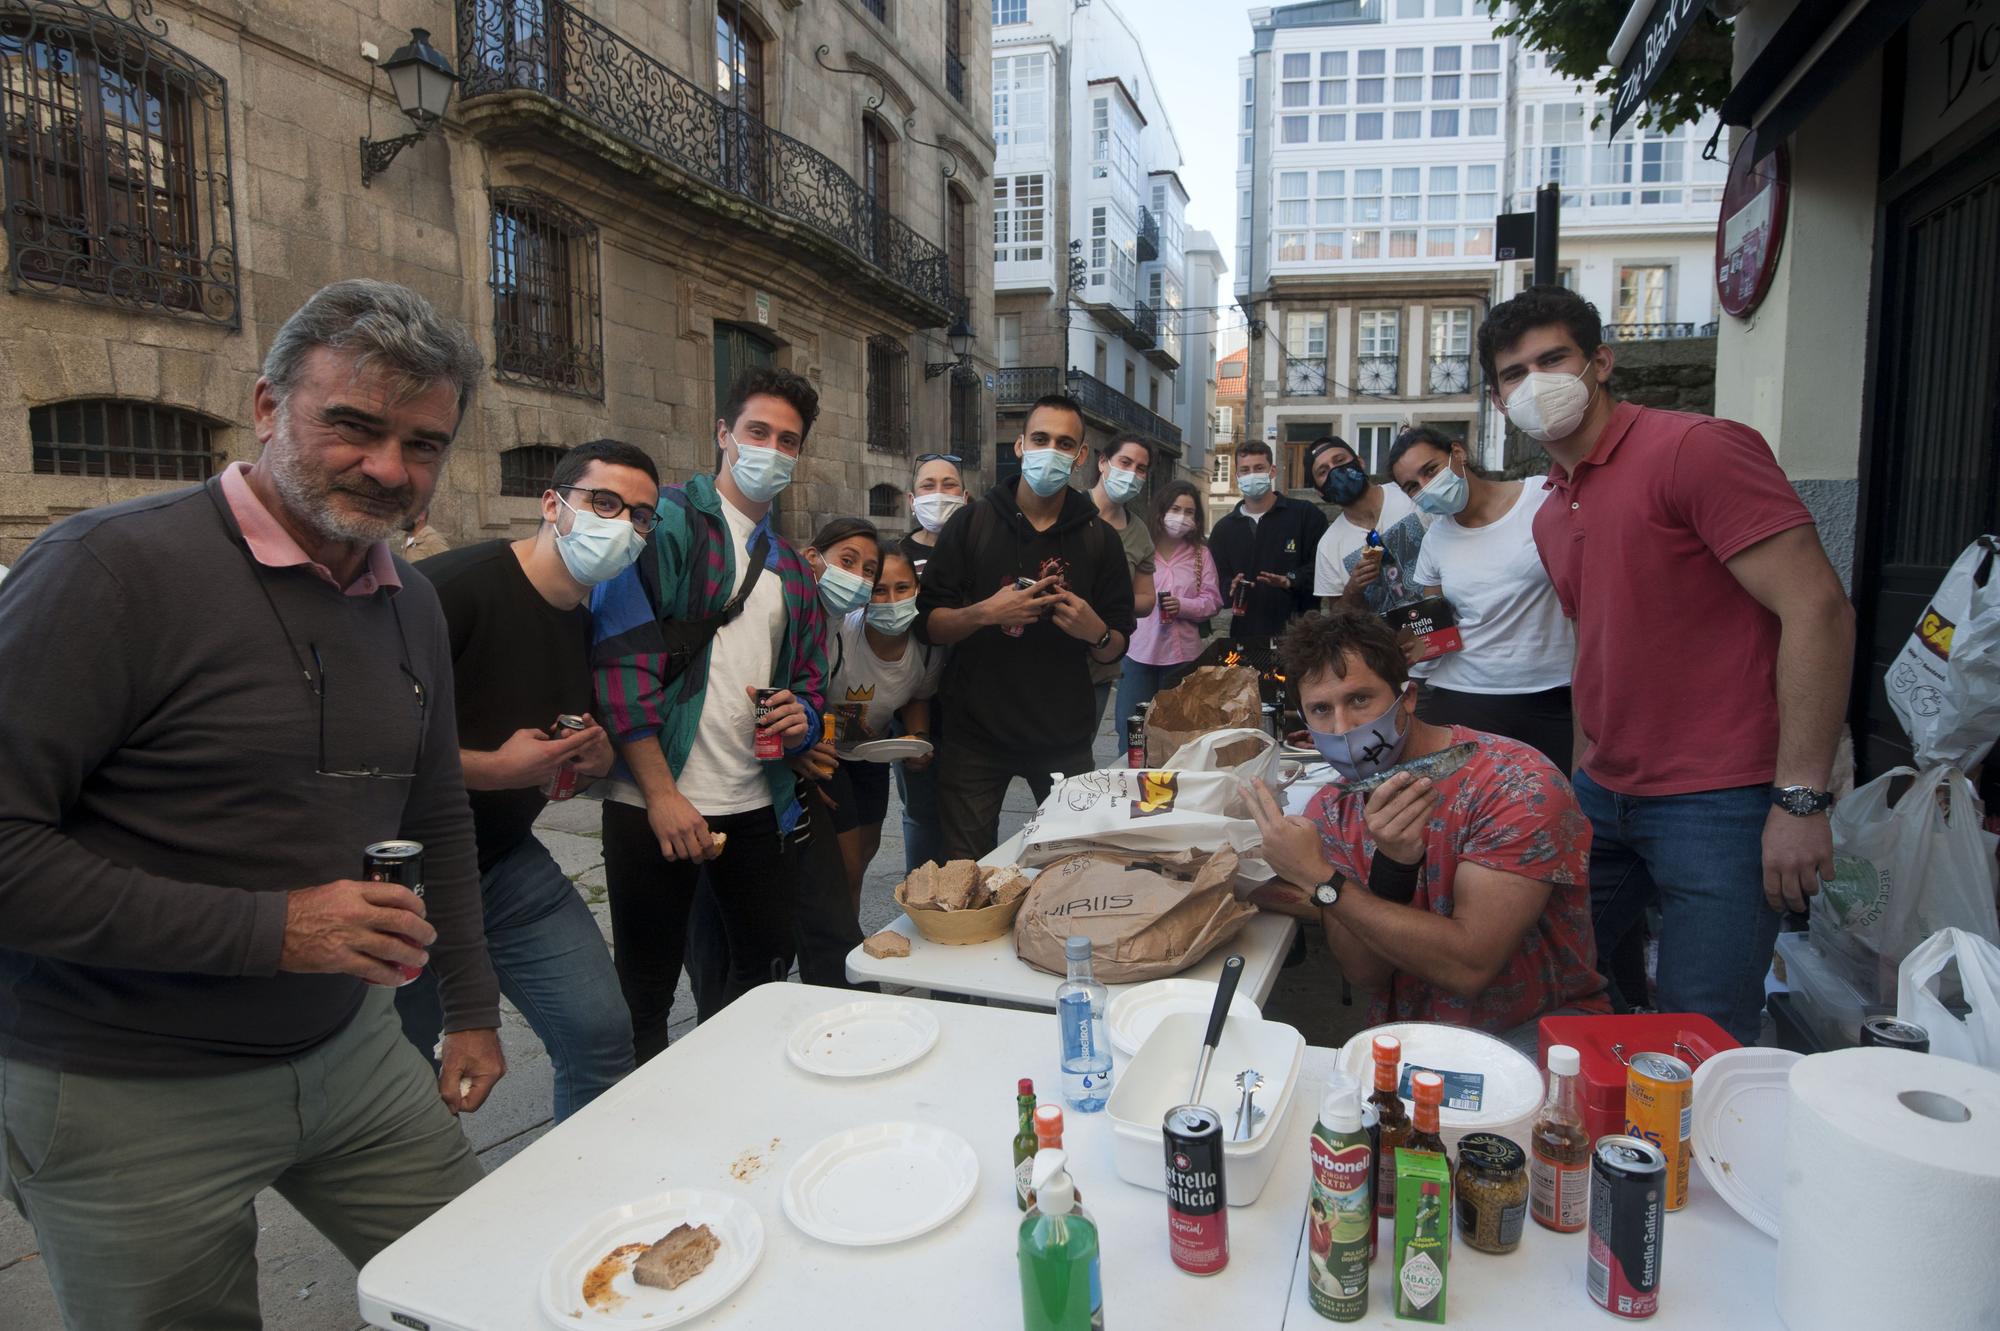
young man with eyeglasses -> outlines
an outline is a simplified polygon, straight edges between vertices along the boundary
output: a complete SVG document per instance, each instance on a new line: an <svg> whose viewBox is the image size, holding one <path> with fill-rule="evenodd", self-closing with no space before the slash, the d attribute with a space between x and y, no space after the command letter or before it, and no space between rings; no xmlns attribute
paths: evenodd
<svg viewBox="0 0 2000 1331"><path fill-rule="evenodd" d="M1243 443L1237 450L1237 482L1243 498L1233 511L1217 521L1208 540L1227 603L1245 606L1232 615L1230 636L1240 642L1264 643L1279 634L1294 616L1312 606L1311 574L1314 554L1328 524L1319 507L1278 492L1271 447L1258 439Z"/></svg>
<svg viewBox="0 0 2000 1331"><path fill-rule="evenodd" d="M658 479L653 459L631 444L602 438L566 450L540 503L544 522L532 537L496 540L439 554L416 565L438 591L448 624L456 684L460 755L476 829L486 938L502 991L526 1017L552 1058L555 1118L559 1123L614 1084L632 1069L631 1023L608 948L585 901L533 830L553 790L572 792L609 772L615 756L605 730L594 721L589 591L632 565L657 521ZM404 1032L429 1057L442 1016L435 984L423 976L396 994ZM573 732L556 727L560 715L582 722Z"/></svg>
<svg viewBox="0 0 2000 1331"><path fill-rule="evenodd" d="M404 287L346 280L320 290L278 330L253 393L253 423L263 454L202 484L91 510L55 524L29 548L0 597L0 753L0 1006L0 1190L32 1224L65 1326L249 1328L259 1325L255 1195L274 1186L359 1266L482 1176L454 1113L478 1108L503 1072L497 988L484 947L473 823L461 779L449 635L432 586L391 553L405 517L428 502L483 366L467 334ZM437 975L443 1010L443 1065L436 1073L400 1034L391 993L419 968ZM423 893L361 878L364 847L399 838L423 843Z"/></svg>
<svg viewBox="0 0 2000 1331"><path fill-rule="evenodd" d="M640 1064L666 1048L670 1010L687 953L690 913L704 871L712 887L728 950L728 974L718 993L696 993L702 1019L754 986L786 975L795 955L793 883L803 813L788 761L811 750L821 737L827 625L816 580L801 554L776 531L772 503L790 483L819 407L817 393L803 376L763 367L736 381L716 423L719 472L663 489L650 552L592 593L598 709L622 758L606 791L602 820L616 968L633 1022L636 1059ZM781 755L759 756L756 732L767 731ZM707 636L695 644L680 636L699 623ZM759 689L775 691L758 708Z"/></svg>
<svg viewBox="0 0 2000 1331"><path fill-rule="evenodd" d="M999 811L1011 779L1023 777L1040 801L1052 786L1052 771L1067 775L1092 769L1096 716L1088 665L1120 660L1136 622L1125 550L1088 497L1066 484L1083 446L1084 422L1080 405L1065 395L1049 395L1034 403L1014 448L1023 465L1018 479L1000 484L947 522L920 585L915 633L923 643L954 647L940 691L948 710L948 727L936 760L944 854L951 859L978 859L996 846Z"/></svg>

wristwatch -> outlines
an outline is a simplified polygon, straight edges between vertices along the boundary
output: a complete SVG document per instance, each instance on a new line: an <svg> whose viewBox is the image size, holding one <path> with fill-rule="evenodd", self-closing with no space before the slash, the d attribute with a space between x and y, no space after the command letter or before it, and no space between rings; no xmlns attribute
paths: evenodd
<svg viewBox="0 0 2000 1331"><path fill-rule="evenodd" d="M1113 630L1107 626L1104 632L1091 646L1089 650L1094 651L1101 650L1109 644L1113 635Z"/></svg>
<svg viewBox="0 0 2000 1331"><path fill-rule="evenodd" d="M1770 787L1770 800L1773 805L1794 816L1805 817L1828 810L1835 803L1832 793L1818 790L1806 785L1793 785L1782 787Z"/></svg>
<svg viewBox="0 0 2000 1331"><path fill-rule="evenodd" d="M1336 882L1330 880L1321 883L1312 889L1311 896L1314 903L1322 908L1331 907L1336 903L1339 894Z"/></svg>

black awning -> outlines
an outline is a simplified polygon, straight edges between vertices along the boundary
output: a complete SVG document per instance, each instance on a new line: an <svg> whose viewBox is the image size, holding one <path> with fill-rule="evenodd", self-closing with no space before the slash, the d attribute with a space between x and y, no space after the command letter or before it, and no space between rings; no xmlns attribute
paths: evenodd
<svg viewBox="0 0 2000 1331"><path fill-rule="evenodd" d="M1801 68L1809 54L1852 0L1801 0L1728 94L1718 112L1724 125L1756 128L1761 142L1777 144L1789 137L1826 96L1842 86L1861 65L1903 27L1926 0L1870 0L1811 62L1809 68ZM1797 71L1799 76L1779 100L1758 115Z"/></svg>

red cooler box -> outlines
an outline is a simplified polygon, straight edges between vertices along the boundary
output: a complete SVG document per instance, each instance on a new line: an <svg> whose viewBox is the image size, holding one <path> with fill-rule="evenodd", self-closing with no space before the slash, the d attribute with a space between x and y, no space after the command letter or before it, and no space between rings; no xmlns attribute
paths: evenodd
<svg viewBox="0 0 2000 1331"><path fill-rule="evenodd" d="M1558 1043L1576 1048L1580 1053L1579 1097L1584 1125L1592 1140L1623 1131L1627 1072L1626 1063L1637 1053L1658 1052L1680 1058L1692 1068L1718 1052L1740 1046L1714 1022L1699 1014L1650 1013L1646 1014L1544 1017L1539 1024L1539 1064L1546 1073L1548 1049Z"/></svg>

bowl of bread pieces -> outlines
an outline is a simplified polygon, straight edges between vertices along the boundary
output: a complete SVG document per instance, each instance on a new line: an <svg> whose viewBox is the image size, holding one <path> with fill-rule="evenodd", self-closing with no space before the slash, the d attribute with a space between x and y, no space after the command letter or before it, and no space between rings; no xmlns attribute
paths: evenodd
<svg viewBox="0 0 2000 1331"><path fill-rule="evenodd" d="M982 867L972 860L953 860L941 866L930 861L918 867L894 890L894 901L906 911L919 934L929 941L950 945L967 945L991 941L1009 933L1033 879L1016 866Z"/></svg>

